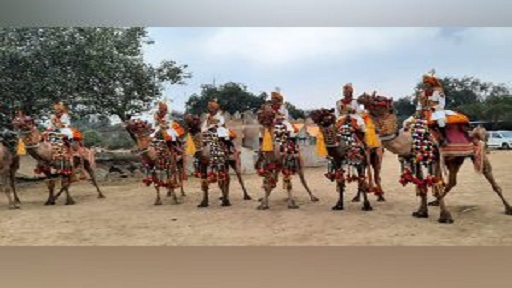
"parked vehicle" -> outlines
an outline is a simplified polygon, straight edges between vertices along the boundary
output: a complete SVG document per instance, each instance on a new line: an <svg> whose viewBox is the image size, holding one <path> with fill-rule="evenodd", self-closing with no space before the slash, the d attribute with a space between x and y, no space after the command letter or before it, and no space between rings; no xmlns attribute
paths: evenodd
<svg viewBox="0 0 512 288"><path fill-rule="evenodd" d="M503 149L507 150L512 149L512 131L506 131L500 130L502 131L491 131L487 132L487 144L488 148Z"/></svg>

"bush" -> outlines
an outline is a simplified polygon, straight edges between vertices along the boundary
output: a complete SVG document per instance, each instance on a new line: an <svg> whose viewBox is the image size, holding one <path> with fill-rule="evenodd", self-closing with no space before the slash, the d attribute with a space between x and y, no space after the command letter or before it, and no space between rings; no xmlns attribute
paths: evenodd
<svg viewBox="0 0 512 288"><path fill-rule="evenodd" d="M134 148L135 144L126 131L118 131L113 133L109 133L105 138L106 145L108 149L114 150L121 149L129 149Z"/></svg>
<svg viewBox="0 0 512 288"><path fill-rule="evenodd" d="M100 133L96 131L92 130L88 130L83 133L83 137L84 143L86 147L97 146L101 146L102 142L102 138Z"/></svg>

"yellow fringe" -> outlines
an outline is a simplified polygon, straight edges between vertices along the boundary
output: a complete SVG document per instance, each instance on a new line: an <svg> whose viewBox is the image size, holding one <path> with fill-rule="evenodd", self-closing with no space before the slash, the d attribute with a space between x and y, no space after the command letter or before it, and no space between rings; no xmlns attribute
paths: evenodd
<svg viewBox="0 0 512 288"><path fill-rule="evenodd" d="M370 147L380 147L381 145L380 140L377 135L375 128L375 126L372 119L367 114L363 116L363 117L366 127L365 140L366 144Z"/></svg>
<svg viewBox="0 0 512 288"><path fill-rule="evenodd" d="M322 157L324 157L328 155L328 152L326 148L324 137L323 133L320 130L317 135L317 142L316 146L317 150L317 154Z"/></svg>
<svg viewBox="0 0 512 288"><path fill-rule="evenodd" d="M185 151L186 155L192 156L196 153L197 149L196 150L195 144L190 133L188 135L187 133L186 146L186 150Z"/></svg>
<svg viewBox="0 0 512 288"><path fill-rule="evenodd" d="M25 145L21 139L20 139L18 143L17 152L17 154L21 156L26 155L26 150Z"/></svg>
<svg viewBox="0 0 512 288"><path fill-rule="evenodd" d="M268 128L265 128L264 134L263 136L262 151L265 152L269 152L274 151L274 147L272 139L272 136Z"/></svg>

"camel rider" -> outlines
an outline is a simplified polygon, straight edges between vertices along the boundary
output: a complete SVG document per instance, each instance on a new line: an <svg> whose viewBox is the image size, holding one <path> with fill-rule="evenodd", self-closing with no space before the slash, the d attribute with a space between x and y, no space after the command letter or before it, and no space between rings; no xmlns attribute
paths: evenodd
<svg viewBox="0 0 512 288"><path fill-rule="evenodd" d="M73 145L76 150L80 146L82 146L82 135L78 130L71 128L71 118L68 112L67 107L62 103L64 102L60 102L54 105L54 109L55 113L51 117L50 125L50 129L58 133L64 134L67 138L67 144L77 144L79 145Z"/></svg>
<svg viewBox="0 0 512 288"><path fill-rule="evenodd" d="M343 86L343 98L336 102L340 117L338 121L338 125L342 125L340 121L344 120L347 115L352 119L354 119L357 125L356 130L361 133L364 140L364 135L366 132L366 125L364 120L361 114L364 110L363 108L353 96L354 89L353 88L352 83L348 83Z"/></svg>
<svg viewBox="0 0 512 288"><path fill-rule="evenodd" d="M444 93L441 82L434 76L435 71L433 70L429 73L424 75L423 78L422 83L424 87L418 98L417 113L424 113L424 116L427 118L429 125L434 126L438 130L442 137L440 140L442 146L447 144L446 123L459 124L469 124L469 120L466 116L450 110L445 110L446 96Z"/></svg>
<svg viewBox="0 0 512 288"><path fill-rule="evenodd" d="M11 119L9 116L9 109L6 107L1 107L4 108L0 110L0 142L4 143L9 150L14 154L16 154L16 149L18 142L17 134L14 130Z"/></svg>
<svg viewBox="0 0 512 288"><path fill-rule="evenodd" d="M230 151L231 152L235 152L235 146L231 139L237 138L233 132L227 129L225 125L225 119L220 108L219 104L215 101L209 101L207 108L207 117L203 123L201 129L202 132L207 132L208 130L212 130L216 132L219 138L222 139Z"/></svg>
<svg viewBox="0 0 512 288"><path fill-rule="evenodd" d="M182 127L178 123L174 122L168 110L168 105L164 102L158 102L158 109L154 115L155 126L158 128L150 135L152 138L161 132L163 137L167 144L169 148L175 148L179 153L183 152L179 139L184 135L184 131Z"/></svg>
<svg viewBox="0 0 512 288"><path fill-rule="evenodd" d="M271 105L274 110L282 121L282 122L285 127L287 132L289 133L289 137L292 141L295 140L296 133L298 132L296 128L290 123L289 118L289 112L284 101L284 96L280 93L280 89L276 87L276 91L272 91L271 94Z"/></svg>

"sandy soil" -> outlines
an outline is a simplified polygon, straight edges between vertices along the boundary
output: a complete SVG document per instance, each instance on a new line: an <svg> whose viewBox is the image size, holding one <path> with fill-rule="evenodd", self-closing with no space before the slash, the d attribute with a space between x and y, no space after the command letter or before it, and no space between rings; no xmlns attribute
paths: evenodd
<svg viewBox="0 0 512 288"><path fill-rule="evenodd" d="M502 204L484 178L475 173L469 160L465 163L459 177L459 184L446 199L455 221L453 225L437 224L439 208L430 207L430 219L416 219L410 216L419 203L412 186L402 187L398 182L399 167L395 156L390 154L385 157L383 181L388 202L379 203L371 196L374 212L361 212L361 204L348 202L353 196L356 190L355 184L351 184L346 195L346 211L330 211L336 200L335 186L325 179L323 168L308 169L306 177L321 202L312 203L298 181L294 180L295 194L301 209L287 210L285 198L286 194L282 189L275 190L271 198L271 210L262 211L256 210L257 200L243 201L239 183L233 182L231 193L232 207L220 207L218 188L212 189L210 207L201 209L196 207L202 197L197 179L190 179L187 188L188 195L182 205L171 205L170 199L166 198L163 206L153 206L155 192L134 179L114 184L105 182L102 187L108 199L96 199L96 194L91 184L83 183L73 186L72 192L78 204L66 207L61 198L56 206L43 206L47 194L43 183L19 187L23 210L8 210L5 197L0 196L0 245L223 245L466 245L512 245L512 216L505 216ZM505 192L505 196L512 201L512 151L493 151L490 156L494 166L494 173ZM250 194L256 199L262 195L261 179L254 175L246 175L245 179Z"/></svg>

